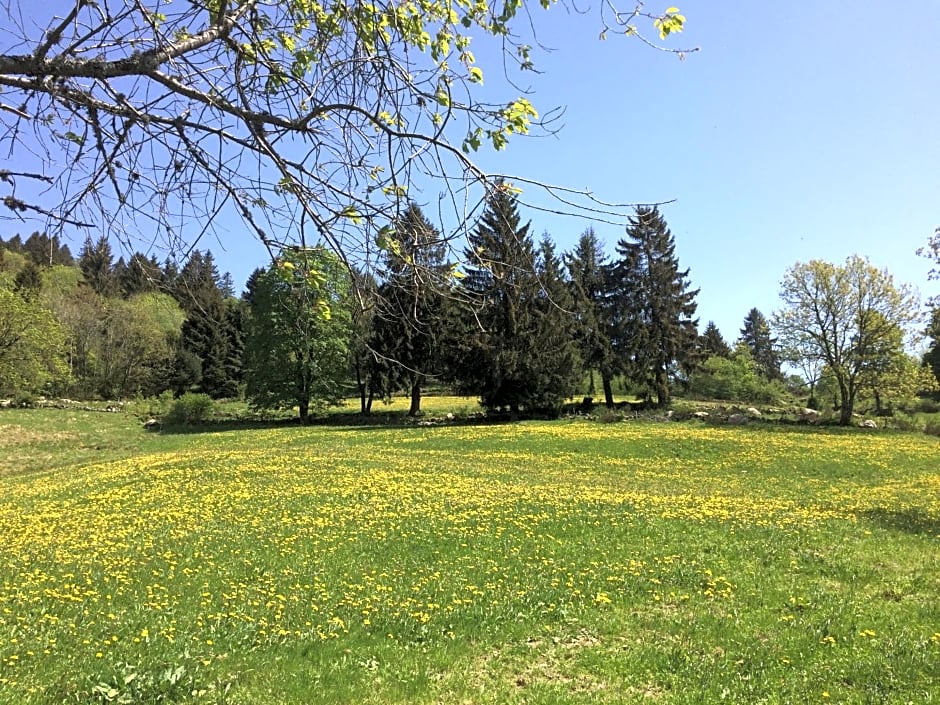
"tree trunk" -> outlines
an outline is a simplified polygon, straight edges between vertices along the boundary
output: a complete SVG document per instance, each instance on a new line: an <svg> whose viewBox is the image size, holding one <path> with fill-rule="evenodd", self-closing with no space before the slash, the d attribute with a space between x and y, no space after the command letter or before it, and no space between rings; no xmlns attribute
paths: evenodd
<svg viewBox="0 0 940 705"><path fill-rule="evenodd" d="M421 384L413 383L411 387L411 398L408 416L413 417L421 416L421 411L420 407L421 401Z"/></svg>
<svg viewBox="0 0 940 705"><path fill-rule="evenodd" d="M310 420L309 411L309 399L303 399L298 402L300 421L303 426L309 425Z"/></svg>
<svg viewBox="0 0 940 705"><path fill-rule="evenodd" d="M880 417L883 413L883 407L880 394L877 388L873 388L873 393L875 405L875 415Z"/></svg>
<svg viewBox="0 0 940 705"><path fill-rule="evenodd" d="M589 372L589 383L588 394L593 397L596 393L595 381L595 377L593 367Z"/></svg>
<svg viewBox="0 0 940 705"><path fill-rule="evenodd" d="M605 401L605 403L608 409L612 409L614 406L611 375L603 371L601 372Z"/></svg>
<svg viewBox="0 0 940 705"><path fill-rule="evenodd" d="M421 389L424 378L424 375L414 375L411 381L411 399L410 408L408 414L411 417L415 417L421 415L421 411L420 407L421 403Z"/></svg>
<svg viewBox="0 0 940 705"><path fill-rule="evenodd" d="M840 417L839 424L843 426L847 426L851 424L854 400L850 388L844 382L840 381L839 385L840 403Z"/></svg>
<svg viewBox="0 0 940 705"><path fill-rule="evenodd" d="M657 398L657 407L662 408L668 405L670 400L668 381L668 378L665 370L661 369L656 371L654 386Z"/></svg>
<svg viewBox="0 0 940 705"><path fill-rule="evenodd" d="M360 362L357 361L355 368L357 389L358 389L360 400L360 411L361 415L369 415L371 404L367 402L367 396L366 385L363 380ZM369 396L371 397L371 392Z"/></svg>

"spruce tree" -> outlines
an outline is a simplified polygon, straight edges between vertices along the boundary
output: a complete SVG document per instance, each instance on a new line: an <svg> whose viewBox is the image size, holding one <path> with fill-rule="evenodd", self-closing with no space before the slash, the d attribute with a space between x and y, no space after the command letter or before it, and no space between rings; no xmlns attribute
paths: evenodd
<svg viewBox="0 0 940 705"><path fill-rule="evenodd" d="M744 324L740 332L739 340L747 346L760 374L767 380L783 380L780 357L776 346L777 340L772 337L769 323L762 313L755 307L750 310L744 320Z"/></svg>
<svg viewBox="0 0 940 705"><path fill-rule="evenodd" d="M583 364L589 371L591 382L590 394L594 394L594 370L600 373L606 406L614 406L612 379L616 371L611 341L611 320L609 308L609 292L610 280L608 263L603 252L603 244L592 227L588 227L582 234L574 251L564 256L569 279L576 325L576 335Z"/></svg>
<svg viewBox="0 0 940 705"><path fill-rule="evenodd" d="M439 350L443 296L448 271L445 260L446 251L439 231L424 215L418 205L412 202L394 223L393 233L388 236L385 258L385 280L378 289L370 345L375 353L372 366L372 379L384 382L382 392L387 396L399 384L405 386L410 396L409 416L420 415L422 389L429 375L439 372Z"/></svg>
<svg viewBox="0 0 940 705"><path fill-rule="evenodd" d="M564 310L558 305L564 286L559 287L560 269L555 256L547 257L544 248L538 257L529 232L530 224L522 225L516 198L507 186L502 185L489 196L486 208L477 226L468 238L467 261L473 263L464 279L463 292L473 307L460 337L451 348L459 355L458 366L451 366L461 390L479 395L483 406L490 410L536 413L558 413L563 402L574 390L566 373L571 375L573 363L571 339L564 339L571 329L559 325L556 314Z"/></svg>
<svg viewBox="0 0 940 705"><path fill-rule="evenodd" d="M84 277L85 283L94 291L104 297L111 296L115 293L115 280L113 274L113 256L111 247L107 237L102 235L97 241L93 242L90 237L86 239L80 254L78 263Z"/></svg>
<svg viewBox="0 0 940 705"><path fill-rule="evenodd" d="M139 252L135 252L129 259L123 269L117 272L118 286L124 298L129 298L137 294L158 291L161 286L161 270L159 262L153 257L149 257Z"/></svg>
<svg viewBox="0 0 940 705"><path fill-rule="evenodd" d="M30 258L14 277L13 288L25 301L36 301L42 288L42 279L40 269L38 265Z"/></svg>
<svg viewBox="0 0 940 705"><path fill-rule="evenodd" d="M717 326L713 321L709 321L703 333L698 340L698 356L702 360L715 356L730 359L732 354L732 350L723 337Z"/></svg>
<svg viewBox="0 0 940 705"><path fill-rule="evenodd" d="M230 377L230 367L227 363L229 356L224 299L220 286L220 277L211 252L202 253L194 251L175 280L174 295L187 316L181 331L181 342L176 365L176 392L181 393L194 386L214 398L230 397L237 385Z"/></svg>
<svg viewBox="0 0 940 705"><path fill-rule="evenodd" d="M629 218L627 237L619 241L616 248L619 258L612 270L614 325L614 347L632 380L659 406L666 406L670 400L671 378L680 373L688 374L694 362L697 334L696 305L695 298L699 291L689 289L688 270L680 270L673 237L658 208L638 207L634 215Z"/></svg>

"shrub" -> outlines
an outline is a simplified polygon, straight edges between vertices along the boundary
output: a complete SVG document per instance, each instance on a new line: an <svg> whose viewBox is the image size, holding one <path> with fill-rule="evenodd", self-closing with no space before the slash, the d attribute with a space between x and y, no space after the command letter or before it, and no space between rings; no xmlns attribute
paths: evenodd
<svg viewBox="0 0 940 705"><path fill-rule="evenodd" d="M204 422L211 416L214 410L215 403L207 394L199 393L186 393L174 402L166 416L163 420L166 425L186 425Z"/></svg>
<svg viewBox="0 0 940 705"><path fill-rule="evenodd" d="M924 429L924 433L931 436L940 437L940 421L933 420L931 419L926 422Z"/></svg>

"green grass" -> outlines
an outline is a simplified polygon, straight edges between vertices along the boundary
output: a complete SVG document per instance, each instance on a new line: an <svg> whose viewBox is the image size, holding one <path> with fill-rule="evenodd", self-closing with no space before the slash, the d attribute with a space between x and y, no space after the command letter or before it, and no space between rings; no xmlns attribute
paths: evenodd
<svg viewBox="0 0 940 705"><path fill-rule="evenodd" d="M128 416L47 411L0 411L4 432L0 546L0 702L389 703L927 703L940 701L940 486L937 438L914 434L759 426L738 428L636 421L613 424L572 421L442 427L282 427L189 434L147 434Z"/></svg>

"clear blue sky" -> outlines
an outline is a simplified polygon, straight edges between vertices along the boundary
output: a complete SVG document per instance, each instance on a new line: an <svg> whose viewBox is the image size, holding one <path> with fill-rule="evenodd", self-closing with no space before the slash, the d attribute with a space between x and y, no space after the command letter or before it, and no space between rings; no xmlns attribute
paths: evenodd
<svg viewBox="0 0 940 705"><path fill-rule="evenodd" d="M940 224L940 51L937 47L940 3L921 3L914 12L875 2L779 3L677 1L688 20L684 33L668 40L669 46L701 48L683 60L616 37L598 42L596 3L583 17L554 10L535 17L541 22L540 40L557 50L537 61L544 74L533 83L536 107L568 106L559 138L515 141L506 153L483 159L487 167L592 190L607 201L677 201L662 208L677 242L677 255L697 288L701 327L713 319L727 339L735 340L747 311L755 306L768 315L779 306L778 284L788 266L815 258L839 262L856 252L928 296L940 293L940 283L927 281L928 262L914 254ZM582 222L530 212L535 232L549 231L561 249L569 249L585 226ZM624 230L601 224L595 228L611 249Z"/></svg>

